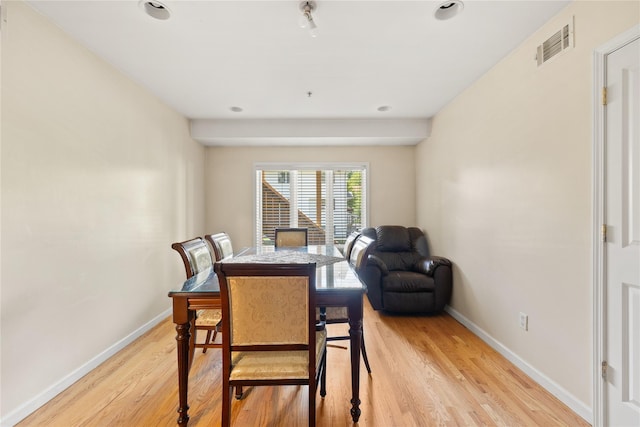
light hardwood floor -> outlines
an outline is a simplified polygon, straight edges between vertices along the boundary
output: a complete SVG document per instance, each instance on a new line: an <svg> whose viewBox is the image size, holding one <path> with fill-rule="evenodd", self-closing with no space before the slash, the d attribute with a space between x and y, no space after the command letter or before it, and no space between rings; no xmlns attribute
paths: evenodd
<svg viewBox="0 0 640 427"><path fill-rule="evenodd" d="M483 425L518 426L589 426L586 422L447 314L415 317L382 315L372 310L365 298L365 336L372 374L368 377L362 364L361 388L362 414L358 426L387 427L436 426L478 426ZM177 371L174 324L168 319L93 371L20 423L17 427L40 426L70 427L81 426L175 426L177 418ZM233 401L232 421L235 426L293 427L307 425L307 387L249 387L242 401ZM206 354L196 353L190 376L189 404L190 426L197 427L220 425L221 371L220 349L209 349ZM350 383L349 353L344 348L329 347L328 353L327 397L317 399L317 426L354 426L349 415ZM329 325L334 328L344 325Z"/></svg>

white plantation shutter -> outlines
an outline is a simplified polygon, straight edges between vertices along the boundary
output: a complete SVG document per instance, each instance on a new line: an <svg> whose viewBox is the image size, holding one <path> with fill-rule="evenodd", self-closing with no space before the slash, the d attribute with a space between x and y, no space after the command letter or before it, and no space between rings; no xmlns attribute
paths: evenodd
<svg viewBox="0 0 640 427"><path fill-rule="evenodd" d="M273 245L275 227L303 227L308 229L309 244L341 244L351 232L366 226L366 164L336 164L306 165L258 164L256 168L256 245Z"/></svg>

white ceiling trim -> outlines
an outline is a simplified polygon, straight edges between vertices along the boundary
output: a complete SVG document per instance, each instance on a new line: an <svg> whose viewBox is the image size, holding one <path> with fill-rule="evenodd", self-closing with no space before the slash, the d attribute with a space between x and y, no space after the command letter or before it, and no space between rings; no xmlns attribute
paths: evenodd
<svg viewBox="0 0 640 427"><path fill-rule="evenodd" d="M206 146L255 146L264 145L275 146L340 145L415 145L429 137L431 132L431 119L282 119L278 120L256 119L236 119L232 120L216 119L195 119L190 122L192 138Z"/></svg>

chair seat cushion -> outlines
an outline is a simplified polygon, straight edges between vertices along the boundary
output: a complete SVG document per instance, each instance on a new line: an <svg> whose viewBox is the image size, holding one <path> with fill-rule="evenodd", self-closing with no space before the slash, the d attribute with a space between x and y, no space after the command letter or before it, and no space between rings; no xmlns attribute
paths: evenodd
<svg viewBox="0 0 640 427"><path fill-rule="evenodd" d="M260 380L283 379L303 379L308 378L308 351L262 351L258 352L246 351L232 352L230 380ZM327 335L326 330L316 332L316 372L318 371L323 353L326 347L326 339Z"/></svg>
<svg viewBox="0 0 640 427"><path fill-rule="evenodd" d="M209 326L213 327L217 325L221 322L222 318L222 313L220 309L203 309L197 311L196 325L199 326Z"/></svg>
<svg viewBox="0 0 640 427"><path fill-rule="evenodd" d="M434 279L423 274L409 271L392 271L382 279L382 287L384 292L397 292L401 293L424 292L433 292L435 289Z"/></svg>

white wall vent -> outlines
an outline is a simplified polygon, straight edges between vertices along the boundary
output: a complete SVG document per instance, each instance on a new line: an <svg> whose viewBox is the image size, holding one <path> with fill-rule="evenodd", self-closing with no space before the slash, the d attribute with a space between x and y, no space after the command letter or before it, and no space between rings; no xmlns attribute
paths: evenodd
<svg viewBox="0 0 640 427"><path fill-rule="evenodd" d="M537 48L536 59L538 67L539 66L561 53L574 46L574 31L573 18L572 21L564 26L547 39L540 45Z"/></svg>

